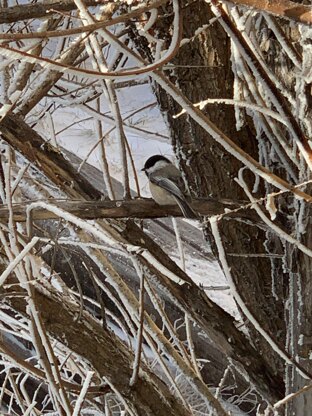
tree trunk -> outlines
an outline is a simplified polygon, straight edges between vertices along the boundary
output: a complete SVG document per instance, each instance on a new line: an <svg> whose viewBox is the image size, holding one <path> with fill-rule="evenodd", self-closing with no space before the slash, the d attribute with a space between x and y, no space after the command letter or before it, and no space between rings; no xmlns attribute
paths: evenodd
<svg viewBox="0 0 312 416"><path fill-rule="evenodd" d="M285 246L281 240L271 232L266 232L254 226L230 219L221 221L220 228L222 239L231 273L238 291L248 309L264 329L283 349L287 338L289 343L286 347L292 357L301 357L299 361L306 370L312 372L308 361L311 348L311 258L295 251L292 245ZM170 78L190 101L198 103L209 98L233 98L233 75L231 69L231 59L230 40L216 21L207 29L194 36L196 29L208 24L212 16L208 5L204 2L196 2L184 9L183 38L192 39L183 46L174 61L175 68L166 72ZM197 124L187 115L171 117L182 110L160 87L155 87L162 109L166 114L177 159L186 176L192 194L198 197L228 198L234 201L246 198L241 188L233 181L242 165L220 146ZM258 144L255 133L247 116L243 127L237 132L233 107L217 105L207 105L204 112L224 132L251 156L258 160ZM284 363L248 321L246 325L251 342L262 354L268 367L272 369L283 378L285 371ZM308 392L296 399L289 407L289 414L308 415L312 407L312 394ZM287 393L296 391L308 381L297 374L297 369L291 366L287 380ZM278 214L278 223L292 234L295 225L287 218L289 200L280 198L281 213ZM281 62L291 70L291 66L281 51L276 49L274 57L268 53L271 66L278 74L282 72L279 66ZM268 167L282 177L286 176L283 166L271 163ZM205 236L216 253L209 229L205 229ZM309 229L308 207L302 217L306 219L303 229ZM299 215L301 203L298 202L293 215ZM252 174L247 185L252 189L254 179ZM306 237L306 246L311 247L310 237ZM283 254L287 257L288 268L283 261ZM263 135L260 140L266 141L268 147L268 139ZM259 195L263 194L264 188L261 184ZM164 36L165 29L161 27L161 32ZM280 59L275 59L278 52Z"/></svg>

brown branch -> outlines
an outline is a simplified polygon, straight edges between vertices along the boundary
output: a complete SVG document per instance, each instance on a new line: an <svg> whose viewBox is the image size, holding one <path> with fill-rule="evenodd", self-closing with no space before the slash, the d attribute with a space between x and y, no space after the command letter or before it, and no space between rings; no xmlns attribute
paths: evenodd
<svg viewBox="0 0 312 416"><path fill-rule="evenodd" d="M134 199L136 200L92 201L74 201L50 200L46 201L80 218L87 219L112 218L156 218L172 216L177 217L183 216L178 206L161 206L157 204L151 199ZM193 209L203 215L211 216L224 213L226 209L235 209L241 206L237 203L226 203L220 202L214 199L198 199L193 201L192 205ZM24 202L22 203L13 205L13 217L15 221L23 222L26 221L26 213L27 207L33 202ZM32 210L32 220L44 220L58 218L55 214L39 207ZM226 214L234 217L247 218L251 220L257 217L250 211L236 212ZM5 205L0 208L0 220L7 220L9 216L9 208Z"/></svg>
<svg viewBox="0 0 312 416"><path fill-rule="evenodd" d="M248 376L267 400L271 402L274 397L283 396L283 382L277 374L273 375L271 369L264 362L263 358L252 346L247 340L242 332L238 331L234 324L233 318L220 307L207 298L204 292L192 282L186 273L180 269L177 265L161 248L157 243L132 222L128 221L121 232L122 237L123 237L132 244L142 246L154 255L165 267L174 272L177 276L186 281L190 281L188 285L176 285L164 278L157 270L146 264L146 270L150 270L155 278L152 282L154 286L161 287L166 287L166 295L170 299L174 299L174 303L179 306L180 310L188 314L192 322L196 322L223 354L232 359L248 373ZM151 282L151 276L149 278Z"/></svg>
<svg viewBox="0 0 312 416"><path fill-rule="evenodd" d="M265 0L230 0L230 2L239 5L247 6L253 8L260 11L264 11L275 15L300 22L306 24L312 24L312 15L311 6L306 5L302 5L288 0L275 0L271 1Z"/></svg>
<svg viewBox="0 0 312 416"><path fill-rule="evenodd" d="M178 87L173 84L161 71L156 70L149 75L158 83L160 87L164 89L182 108L187 110L188 115L195 121L218 143L237 159L265 180L282 190L286 189L308 202L312 202L312 196L309 195L293 186L266 168L247 153L217 127L199 108L195 107L191 101L185 96L181 92ZM127 46L119 41L116 36L104 29L101 30L109 37L111 44L117 45L127 56L135 59L135 61L146 64L145 60ZM211 0L211 3L216 1Z"/></svg>
<svg viewBox="0 0 312 416"><path fill-rule="evenodd" d="M129 388L129 382L131 375L131 364L133 360L133 354L114 334L97 323L88 313L84 312L81 320L77 322L76 318L79 312L79 305L66 298L63 293L59 293L54 290L46 283L44 287L34 287L36 302L40 310L40 315L48 332L63 344L69 345L75 353L83 357L94 366L100 376L105 377L122 396L133 413L143 416L165 415L172 416L185 416L189 414L179 401L171 394L165 384L142 364L137 383ZM15 309L24 314L26 305L24 299L20 297L11 297L10 302Z"/></svg>
<svg viewBox="0 0 312 416"><path fill-rule="evenodd" d="M103 194L97 190L87 181L82 177L78 175L72 166L57 149L42 139L42 137L31 128L19 117L9 113L0 123L0 131L3 135L8 143L16 150L22 154L51 180L64 192L73 198L95 199L100 199Z"/></svg>
<svg viewBox="0 0 312 416"><path fill-rule="evenodd" d="M76 9L76 6L74 0L46 0L43 2L31 3L31 4L12 6L14 7L1 8L0 15L0 24L5 23L11 23L19 21L37 18L46 17L59 11L70 11ZM85 4L88 6L94 6L98 5L102 1L94 0L85 0Z"/></svg>
<svg viewBox="0 0 312 416"><path fill-rule="evenodd" d="M144 4L127 13L121 15L110 19L108 19L84 26L71 28L61 30L51 30L43 32L19 33L0 33L0 39L10 40L14 41L24 39L45 39L55 37L65 37L69 36L83 33L92 32L103 27L107 27L130 20L130 19L154 8L157 8L164 4L170 0L155 0L155 1ZM0 14L0 23L2 23L2 13L6 13L1 11ZM26 6L15 6L18 7L28 7ZM85 0L85 5L88 5L86 1Z"/></svg>
<svg viewBox="0 0 312 416"><path fill-rule="evenodd" d="M171 52L167 54L162 58L155 62L147 65L148 66L142 68L140 67L132 69L125 69L118 71L110 71L104 72L92 70L86 68L82 69L44 57L40 57L18 49L10 47L4 44L0 44L1 54L9 57L11 56L10 52L15 53L15 56L19 56L23 60L30 62L34 61L41 65L45 64L49 64L52 69L64 73L66 69L70 73L78 75L89 75L93 77L97 77L100 79L113 79L119 77L134 76L147 73L151 71L154 71L160 68L169 62L175 57L179 50L180 44L181 33L179 24L178 29L178 34L173 39L175 42L172 48ZM9 51L6 54L5 51Z"/></svg>

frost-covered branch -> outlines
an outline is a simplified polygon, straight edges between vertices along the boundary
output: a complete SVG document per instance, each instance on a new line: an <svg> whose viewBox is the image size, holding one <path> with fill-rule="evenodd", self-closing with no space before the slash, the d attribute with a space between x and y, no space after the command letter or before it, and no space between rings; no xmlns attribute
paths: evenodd
<svg viewBox="0 0 312 416"><path fill-rule="evenodd" d="M256 330L260 333L269 344L274 351L284 360L286 364L293 365L298 373L304 378L308 380L312 380L312 377L294 358L290 357L276 341L268 334L249 310L246 304L239 293L232 277L230 269L227 262L226 255L220 233L218 227L218 217L214 217L210 219L211 228L215 241L218 251L219 259L228 282L232 293L234 298L244 314L252 324Z"/></svg>
<svg viewBox="0 0 312 416"><path fill-rule="evenodd" d="M174 205L166 206L161 206L157 204L151 199L136 199L134 200L98 201L83 201L51 200L45 202L52 202L52 203L63 210L76 215L81 218L88 219L111 218L154 218L174 216L179 217L183 216L179 207ZM240 203L222 202L212 199L194 199L192 202L192 207L203 216L208 216L220 214L226 211L227 215L231 215L227 210L245 208ZM26 219L26 214L27 206L31 204L27 202L19 204L13 204L12 210L15 221L24 222ZM32 220L39 220L57 218L55 214L51 212L46 212L44 208L38 207L33 210L32 215ZM257 217L246 210L241 212L235 212L231 216L241 218L247 218L251 220ZM9 210L5 205L0 208L0 219L6 220L9 216Z"/></svg>
<svg viewBox="0 0 312 416"><path fill-rule="evenodd" d="M55 37L65 37L77 34L96 31L98 29L102 27L107 27L115 25L119 23L127 22L130 19L148 11L152 9L157 8L167 3L170 0L155 0L152 2L141 4L131 11L112 18L83 26L71 28L55 30L49 30L32 33L27 32L23 33L0 33L0 39L16 41L23 39L49 39ZM26 11L27 6L29 15L33 11L39 14L38 4L36 8L33 5L24 5L22 6L12 7L8 9L1 8L0 13L0 23L9 23L2 20L14 19L13 15L16 14L16 17L20 17L22 13ZM98 0L88 0L83 2L87 7L91 3L98 4ZM67 5L71 4L72 8L76 8L75 2L70 0ZM58 10L54 6L52 10L50 5L49 10L52 12ZM54 2L61 7L65 2ZM40 5L45 6L50 0ZM21 20L25 20L22 17Z"/></svg>
<svg viewBox="0 0 312 416"><path fill-rule="evenodd" d="M69 11L76 9L75 4L73 0L64 0L60 1L50 0L44 0L46 1L35 4L28 4L18 5L10 7L1 7L0 14L0 23L11 23L23 20L39 18L43 17L60 12L64 12ZM85 2L87 6L98 6L98 0L86 0Z"/></svg>
<svg viewBox="0 0 312 416"><path fill-rule="evenodd" d="M48 332L61 343L65 342L73 348L75 352L89 361L100 375L108 379L119 391L131 409L135 409L140 414L152 416L158 413L174 416L178 415L185 416L189 414L183 407L169 392L164 383L160 380L144 366L139 377L139 382L129 390L129 380L131 376L130 364L133 360L133 355L117 337L113 336L88 314L85 311L80 322L75 319L79 312L79 306L64 298L47 285L45 289L35 288L37 301L40 305L40 313ZM24 302L18 298L13 298L12 303L16 309L24 313ZM120 377L119 367L124 377ZM118 363L118 368L111 363ZM146 378L152 382L145 382ZM167 400L162 400L163 396Z"/></svg>
<svg viewBox="0 0 312 416"><path fill-rule="evenodd" d="M263 85L270 100L280 113L288 122L288 128L293 138L311 170L312 170L312 152L308 140L295 117L290 106L278 89L263 66L261 60L253 50L245 34L239 31L237 27L233 23L229 16L218 3L217 0L211 0L211 8L220 23L229 36L252 71L256 79Z"/></svg>
<svg viewBox="0 0 312 416"><path fill-rule="evenodd" d="M309 5L305 5L301 4L288 0L269 1L265 0L223 0L220 2L229 3L233 3L237 5L240 5L253 8L259 11L264 11L275 15L306 24L311 24L312 22L311 8Z"/></svg>
<svg viewBox="0 0 312 416"><path fill-rule="evenodd" d="M153 71L160 68L172 60L179 50L182 33L182 21L179 10L179 4L178 0L173 0L173 4L175 13L174 24L174 31L172 37L172 42L165 54L157 61L151 64L148 64L143 67L132 69L127 69L119 71L104 71L106 72L78 68L68 64L55 61L51 59L41 56L41 57L33 55L27 52L2 44L0 44L0 54L14 60L19 59L32 64L36 63L41 64L43 68L47 68L54 71L65 72L75 75L82 75L98 79L111 79L135 76Z"/></svg>

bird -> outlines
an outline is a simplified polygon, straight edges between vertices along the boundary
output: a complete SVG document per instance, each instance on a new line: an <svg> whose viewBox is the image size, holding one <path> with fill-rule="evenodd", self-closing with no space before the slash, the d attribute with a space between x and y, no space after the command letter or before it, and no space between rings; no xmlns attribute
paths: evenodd
<svg viewBox="0 0 312 416"><path fill-rule="evenodd" d="M188 197L183 179L180 170L168 159L161 155L153 155L146 160L143 170L147 176L149 181L150 191L155 202L160 205L178 205L184 217L191 219L199 219L198 214L192 209L187 200Z"/></svg>

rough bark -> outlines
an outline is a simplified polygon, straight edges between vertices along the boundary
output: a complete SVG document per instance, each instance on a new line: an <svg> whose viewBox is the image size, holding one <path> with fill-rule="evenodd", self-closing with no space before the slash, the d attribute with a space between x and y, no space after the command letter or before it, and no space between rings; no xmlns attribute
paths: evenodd
<svg viewBox="0 0 312 416"><path fill-rule="evenodd" d="M82 177L77 175L73 167L63 156L60 151L43 140L41 136L32 129L19 117L13 114L8 114L0 121L0 130L7 143L11 145L14 149L21 153L24 157L46 175L59 189L72 198L85 199L100 199L102 195L100 191L96 190L93 186Z"/></svg>
<svg viewBox="0 0 312 416"><path fill-rule="evenodd" d="M237 160L227 153L199 126L186 115L175 119L171 115L179 113L180 109L172 99L159 88L158 95L163 111L167 114L174 148L181 167L186 174L192 194L198 197L212 196L218 199L226 198L243 199L245 194L233 180L242 166ZM168 74L185 95L194 103L210 98L231 98L233 93L233 78L230 59L230 42L223 29L215 22L210 28L202 32L189 43L182 47L174 62L177 66L173 72ZM283 284L278 286L277 300L271 294L271 264L269 258L257 257L229 257L228 260L234 280L245 303L260 323L273 337L283 345L285 334L283 295ZM230 222L222 222L221 230L226 252L238 254L265 254L264 243L266 239L265 232L249 225ZM247 124L240 132L236 132L234 112L232 108L220 105L208 105L204 111L217 126L222 126L222 130L246 151L257 160L258 149L254 131ZM201 1L190 6L184 16L183 38L192 38L197 28L207 24L212 16L208 5ZM262 353L268 366L273 366L276 372L283 374L283 364L271 349L252 328L248 326L253 342ZM277 240L275 253L280 254L280 248ZM210 239L208 229L206 238ZM192 61L192 67L187 66Z"/></svg>
<svg viewBox="0 0 312 416"><path fill-rule="evenodd" d="M108 379L113 387L120 392L130 409L142 416L148 415L153 416L158 415L187 416L188 413L181 403L171 394L165 384L145 367L143 366L137 382L133 387L128 386L132 371L131 367L134 359L133 353L111 332L104 328L85 312L80 320L76 320L79 313L79 306L55 291L48 285L44 288L38 284L35 289L35 299L46 329L54 338L67 345L77 354L91 362L101 377ZM12 297L11 304L17 311L24 314L26 305L22 297Z"/></svg>
<svg viewBox="0 0 312 416"><path fill-rule="evenodd" d="M101 201L64 201L53 200L54 205L81 218L88 219L111 218L157 218L174 216L175 218L184 216L178 206L160 206L151 199L141 199L129 200ZM226 210L233 210L240 207L239 203L222 202L211 199L192 200L192 206L195 211L202 215L208 216L215 215L224 214ZM247 209L236 212L227 212L226 216L236 218L242 221L256 221L258 224L258 217L251 211ZM13 217L15 221L23 222L26 221L26 216L27 208L32 204L30 203L13 204ZM57 218L57 215L39 207L32 210L32 220L40 220ZM5 206L0 208L0 219L7 220L11 211Z"/></svg>
<svg viewBox="0 0 312 416"><path fill-rule="evenodd" d="M269 2L265 0L230 0L230 3L233 3L237 5L241 5L250 7L260 11L264 11L275 15L307 24L311 24L312 20L311 7L307 5L299 4L295 2L287 0L280 0L275 2Z"/></svg>

